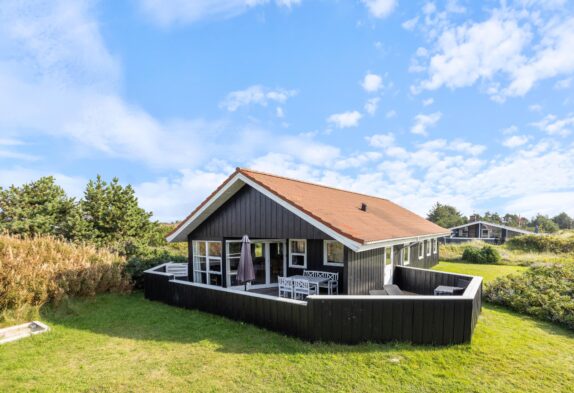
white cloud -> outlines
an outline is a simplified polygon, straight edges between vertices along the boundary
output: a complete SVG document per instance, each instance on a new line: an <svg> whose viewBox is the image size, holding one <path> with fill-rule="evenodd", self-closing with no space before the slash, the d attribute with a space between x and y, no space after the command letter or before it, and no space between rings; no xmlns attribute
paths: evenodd
<svg viewBox="0 0 574 393"><path fill-rule="evenodd" d="M217 19L224 19L238 16L252 8L270 3L270 0L195 0L191 1L183 0L173 0L169 1L155 0L139 0L138 2L141 10L147 17L155 23L161 26L166 26L182 24L191 24L202 20ZM302 0L276 0L275 4L280 7L290 8L295 5L300 4Z"/></svg>
<svg viewBox="0 0 574 393"><path fill-rule="evenodd" d="M382 88L383 87L382 78L382 77L376 74L368 72L365 76L361 85L365 91L369 92L370 93L376 92Z"/></svg>
<svg viewBox="0 0 574 393"><path fill-rule="evenodd" d="M379 152L366 152L358 154L339 160L334 163L333 168L341 170L343 169L364 167L366 165L371 165L372 162L381 159L383 155Z"/></svg>
<svg viewBox="0 0 574 393"><path fill-rule="evenodd" d="M427 129L435 125L440 120L442 116L442 112L435 112L427 115L425 114L419 114L415 116L414 124L411 129L411 133L418 135L427 136L428 134Z"/></svg>
<svg viewBox="0 0 574 393"><path fill-rule="evenodd" d="M276 110L276 116L279 118L284 118L285 114L283 108L281 107L277 107Z"/></svg>
<svg viewBox="0 0 574 393"><path fill-rule="evenodd" d="M525 144L529 141L529 137L525 135L514 135L512 136L507 138L503 141L503 145L510 148L515 148L521 146Z"/></svg>
<svg viewBox="0 0 574 393"><path fill-rule="evenodd" d="M538 122L532 123L532 125L538 128L543 131L549 135L555 135L564 137L570 134L574 128L574 114L570 114L564 118L560 119L555 115L549 114Z"/></svg>
<svg viewBox="0 0 574 393"><path fill-rule="evenodd" d="M381 18L379 19L385 18L391 14L394 10L397 5L397 0L361 0L362 2L367 8L372 16L376 18Z"/></svg>
<svg viewBox="0 0 574 393"><path fill-rule="evenodd" d="M220 107L232 112L233 112L243 106L247 106L253 104L267 106L269 102L273 102L281 104L285 103L289 98L294 96L298 93L294 90L278 89L271 89L258 85L254 85L242 90L230 92L220 104Z"/></svg>
<svg viewBox="0 0 574 393"><path fill-rule="evenodd" d="M388 133L386 134L377 134L370 136L366 137L366 139L370 145L374 147L385 148L392 146L395 142L395 138L393 134L392 133Z"/></svg>
<svg viewBox="0 0 574 393"><path fill-rule="evenodd" d="M429 106L433 104L434 103L434 99L433 98L429 98L422 101L423 106Z"/></svg>
<svg viewBox="0 0 574 393"><path fill-rule="evenodd" d="M528 217L533 217L539 213L541 214L554 215L565 210L570 216L574 215L574 204L571 203L574 199L574 192L570 191L571 192L564 191L566 192L544 192L523 196L513 200L505 205L505 211L518 212L522 215Z"/></svg>
<svg viewBox="0 0 574 393"><path fill-rule="evenodd" d="M35 181L42 177L49 176L53 176L58 184L65 190L68 195L77 198L82 197L88 180L79 176L70 176L55 172L46 170L36 170L19 167L8 169L4 168L0 169L0 187L6 188L13 185L18 186Z"/></svg>
<svg viewBox="0 0 574 393"><path fill-rule="evenodd" d="M569 78L563 79L556 82L554 86L555 89L562 90L569 89L572 85L573 78L571 77Z"/></svg>
<svg viewBox="0 0 574 393"><path fill-rule="evenodd" d="M372 116L376 113L380 99L379 97L373 97L375 98L368 99L366 103L365 104L364 108L367 113Z"/></svg>
<svg viewBox="0 0 574 393"><path fill-rule="evenodd" d="M403 22L401 25L405 30L409 30L409 31L413 30L418 22L419 18L420 17L416 16L412 18Z"/></svg>
<svg viewBox="0 0 574 393"><path fill-rule="evenodd" d="M396 117L397 113L395 110L390 110L386 112L385 117L388 119Z"/></svg>
<svg viewBox="0 0 574 393"><path fill-rule="evenodd" d="M347 128L354 127L358 126L359 122L362 117L361 113L357 111L349 111L330 115L327 119L327 122L332 124L339 128Z"/></svg>
<svg viewBox="0 0 574 393"><path fill-rule="evenodd" d="M541 112L542 110L542 106L538 104L533 104L528 106L529 111L534 112Z"/></svg>
<svg viewBox="0 0 574 393"><path fill-rule="evenodd" d="M517 132L518 131L518 127L516 125L512 125L506 128L502 129L502 133L505 135L513 134Z"/></svg>
<svg viewBox="0 0 574 393"><path fill-rule="evenodd" d="M428 10L423 29L434 44L434 48L426 67L429 77L410 89L415 93L425 89L432 90L445 86L452 89L469 86L479 82L494 101L501 102L512 96L524 96L541 80L574 73L574 52L568 44L574 40L574 17L568 14L547 16L540 13L533 1L518 5L514 3L504 4L501 8L492 10L485 21L466 21L461 24L454 23L447 18L456 8L451 7L444 12L437 12L435 8ZM415 68L419 69L421 65L417 63Z"/></svg>

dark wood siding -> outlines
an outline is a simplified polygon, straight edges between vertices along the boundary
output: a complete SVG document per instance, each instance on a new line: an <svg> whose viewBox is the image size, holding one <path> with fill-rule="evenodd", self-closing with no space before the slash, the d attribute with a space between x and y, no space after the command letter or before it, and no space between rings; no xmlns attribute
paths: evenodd
<svg viewBox="0 0 574 393"><path fill-rule="evenodd" d="M409 266L411 267L424 268L428 269L434 266L438 263L439 259L440 249L440 243L437 239L437 252L438 253L434 254L431 249L431 255L427 256L426 244L423 255L423 258L419 259L418 248L418 244L411 245L410 256L410 262ZM430 242L430 243L432 247L432 242Z"/></svg>
<svg viewBox="0 0 574 393"><path fill-rule="evenodd" d="M357 253L351 250L347 250L347 294L352 295L368 294L370 289L378 289L382 288L384 280L384 247L372 250Z"/></svg>
<svg viewBox="0 0 574 393"><path fill-rule="evenodd" d="M224 238L240 238L246 234L251 238L268 239L285 239L289 238L304 239L331 239L329 236L270 199L246 184L232 197L193 231L188 235L190 240L200 239L205 240L220 240Z"/></svg>

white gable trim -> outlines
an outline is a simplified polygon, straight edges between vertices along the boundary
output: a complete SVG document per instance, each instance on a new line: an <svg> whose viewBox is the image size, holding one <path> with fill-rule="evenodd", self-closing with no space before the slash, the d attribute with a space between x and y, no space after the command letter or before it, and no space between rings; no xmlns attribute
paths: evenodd
<svg viewBox="0 0 574 393"><path fill-rule="evenodd" d="M188 234L196 228L218 208L246 184L258 191L297 216L315 227L355 252L359 252L397 244L402 244L406 241L419 241L423 239L440 237L449 235L451 233L426 235L372 242L363 244L342 235L318 220L300 210L296 207L260 185L241 173L237 173L214 195L197 212L187 219L179 228L165 239L169 242L185 241Z"/></svg>
<svg viewBox="0 0 574 393"><path fill-rule="evenodd" d="M524 234L537 234L534 232L508 226L484 221L473 221L475 222L471 222L461 225L450 228L450 230L461 229L459 228L467 227L472 225L481 224L499 228Z"/></svg>

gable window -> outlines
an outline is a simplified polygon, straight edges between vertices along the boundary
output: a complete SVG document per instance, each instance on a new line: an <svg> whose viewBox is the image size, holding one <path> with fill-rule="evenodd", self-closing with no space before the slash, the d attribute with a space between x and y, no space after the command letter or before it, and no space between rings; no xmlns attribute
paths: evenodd
<svg viewBox="0 0 574 393"><path fill-rule="evenodd" d="M424 254L424 242L419 242L418 245L418 258L421 259L423 258Z"/></svg>
<svg viewBox="0 0 574 393"><path fill-rule="evenodd" d="M222 286L222 247L221 242L213 241L196 241L194 240L192 244L193 252L193 282L211 285Z"/></svg>
<svg viewBox="0 0 574 393"><path fill-rule="evenodd" d="M433 247L433 254L437 254L438 250L438 239L434 238L436 239L432 239Z"/></svg>
<svg viewBox="0 0 574 393"><path fill-rule="evenodd" d="M333 240L324 240L324 265L331 266L335 266L344 267L344 248L343 244L337 241Z"/></svg>
<svg viewBox="0 0 574 393"><path fill-rule="evenodd" d="M406 266L410 264L411 247L408 244L404 246L403 251L403 265Z"/></svg>
<svg viewBox="0 0 574 393"><path fill-rule="evenodd" d="M291 239L289 242L289 267L302 268L307 268L307 255L306 244L307 244L305 239Z"/></svg>

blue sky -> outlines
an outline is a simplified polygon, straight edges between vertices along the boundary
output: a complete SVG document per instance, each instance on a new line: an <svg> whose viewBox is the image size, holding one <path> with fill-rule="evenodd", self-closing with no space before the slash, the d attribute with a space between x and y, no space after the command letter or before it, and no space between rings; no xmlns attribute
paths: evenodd
<svg viewBox="0 0 574 393"><path fill-rule="evenodd" d="M134 185L142 205L161 220L175 220L183 217L239 165L386 197L424 215L435 201L453 204L467 214L489 210L532 216L538 212L552 214L565 210L574 216L574 2L561 0L470 1L328 0L234 0L30 1L7 1L0 7L0 185L20 184L51 174L71 195L80 196L86 182L98 174Z"/></svg>

